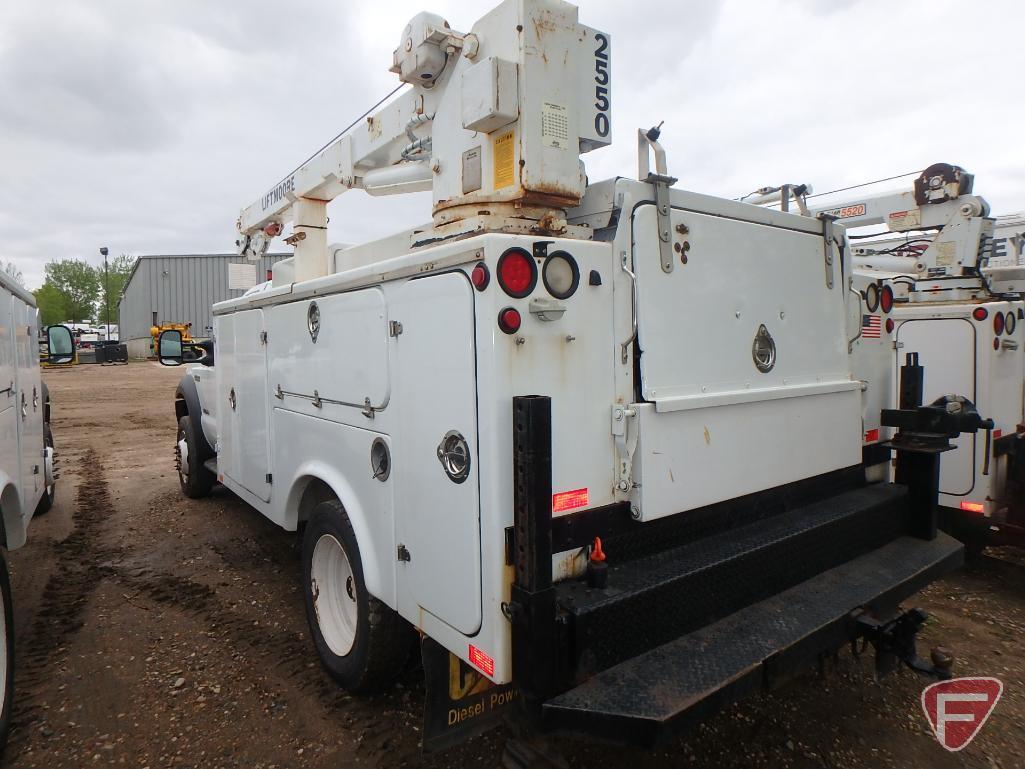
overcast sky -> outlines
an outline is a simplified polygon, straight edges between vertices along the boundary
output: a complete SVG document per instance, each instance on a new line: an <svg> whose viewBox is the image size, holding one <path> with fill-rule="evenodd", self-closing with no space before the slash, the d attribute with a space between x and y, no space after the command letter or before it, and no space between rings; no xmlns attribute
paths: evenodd
<svg viewBox="0 0 1025 769"><path fill-rule="evenodd" d="M50 0L45 3L6 3L0 35L1 258L15 260L31 288L41 284L46 260L81 256L98 263L103 244L114 254L232 252L236 214L398 83L388 68L403 25L420 9L440 13L458 30L468 30L489 3L460 0L290 0L173 0ZM590 179L636 174L634 130L663 120L670 171L684 188L731 197L780 181L811 182L819 192L923 168L938 161L960 164L976 175L976 192L988 198L996 214L1025 211L1025 5L1019 1L967 3L953 0L744 0L680 2L581 0L580 21L611 33L613 44L613 146L585 156ZM430 219L429 194L374 200L356 191L331 206L333 241L358 242Z"/></svg>

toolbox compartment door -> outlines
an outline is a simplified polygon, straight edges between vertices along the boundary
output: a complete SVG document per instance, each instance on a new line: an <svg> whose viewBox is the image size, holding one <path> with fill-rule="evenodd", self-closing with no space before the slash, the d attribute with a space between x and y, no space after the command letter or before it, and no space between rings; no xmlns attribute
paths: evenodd
<svg viewBox="0 0 1025 769"><path fill-rule="evenodd" d="M861 384L852 379L848 352L846 280L834 251L830 287L822 234L692 210L672 208L673 269L667 273L661 267L656 206L647 203L637 208L633 218L633 261L637 287L637 315L642 403L636 406L639 438L634 459L634 502L642 521L658 518L860 463L861 459ZM772 351L771 365L756 357L756 341Z"/></svg>
<svg viewBox="0 0 1025 769"><path fill-rule="evenodd" d="M953 393L961 394L978 404L976 381L976 336L973 324L965 318L925 318L905 321L899 324L896 334L898 345L895 355L895 384L899 387L899 371L908 353L919 353L920 362L924 368L923 401L926 405L945 395ZM940 466L939 493L955 496L969 495L975 487L975 457L977 434L963 433L951 441L958 449L944 454Z"/></svg>
<svg viewBox="0 0 1025 769"><path fill-rule="evenodd" d="M465 635L476 633L481 623L481 578L476 369L472 287L464 273L450 273L438 276L413 280L401 286L389 299L389 316L402 324L402 332L395 342L396 372L394 390L402 431L394 436L395 525L397 542L409 552L409 560L398 564L399 602L412 600L412 605L401 606L406 617L416 617L425 610ZM455 433L464 437L470 449L470 468L466 478L458 482L451 480L438 456L438 448L447 435Z"/></svg>
<svg viewBox="0 0 1025 769"><path fill-rule="evenodd" d="M264 329L262 310L249 310L218 316L218 355L215 369L218 385L218 429L218 471L265 501L270 499L268 418L269 398L266 347L261 333Z"/></svg>

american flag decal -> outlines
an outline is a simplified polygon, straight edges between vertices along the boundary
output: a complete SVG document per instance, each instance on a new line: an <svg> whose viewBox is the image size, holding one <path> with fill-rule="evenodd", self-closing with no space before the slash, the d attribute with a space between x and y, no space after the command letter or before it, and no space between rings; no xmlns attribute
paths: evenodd
<svg viewBox="0 0 1025 769"><path fill-rule="evenodd" d="M881 316L877 315L863 315L862 322L862 338L873 338L877 339L881 337Z"/></svg>

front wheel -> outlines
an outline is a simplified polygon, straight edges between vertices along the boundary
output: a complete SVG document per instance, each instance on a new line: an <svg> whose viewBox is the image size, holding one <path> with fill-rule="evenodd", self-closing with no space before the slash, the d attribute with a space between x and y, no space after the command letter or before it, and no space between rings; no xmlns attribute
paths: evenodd
<svg viewBox="0 0 1025 769"><path fill-rule="evenodd" d="M39 516L49 511L52 507L55 501L56 487L54 483L44 487L44 493L37 505L34 515ZM51 464L53 459L54 442L50 425L47 422L44 426L44 448L51 457Z"/></svg>
<svg viewBox="0 0 1025 769"><path fill-rule="evenodd" d="M318 656L330 675L343 687L352 692L366 692L379 688L397 675L408 657L412 639L411 627L393 610L369 594L365 586L361 557L351 524L341 504L336 499L320 503L314 508L305 529L302 551L302 575L308 622Z"/></svg>
<svg viewBox="0 0 1025 769"><path fill-rule="evenodd" d="M201 456L199 440L192 422L187 414L179 419L175 450L176 466L182 491L188 498L201 498L209 495L216 481L215 475L205 465Z"/></svg>
<svg viewBox="0 0 1025 769"><path fill-rule="evenodd" d="M0 712L0 752L6 744L11 717L14 677L14 625L11 589L6 550L0 548L0 599L3 605L3 621L0 627L0 684L0 701L2 705Z"/></svg>

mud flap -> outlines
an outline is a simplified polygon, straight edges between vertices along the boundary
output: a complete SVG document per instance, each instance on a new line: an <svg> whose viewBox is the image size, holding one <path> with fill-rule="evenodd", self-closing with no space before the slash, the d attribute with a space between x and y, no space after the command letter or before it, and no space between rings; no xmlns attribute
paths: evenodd
<svg viewBox="0 0 1025 769"><path fill-rule="evenodd" d="M442 750L467 740L499 724L503 715L516 697L512 684L496 685L436 642L426 636L421 643L426 693L424 711L423 749L425 753Z"/></svg>

